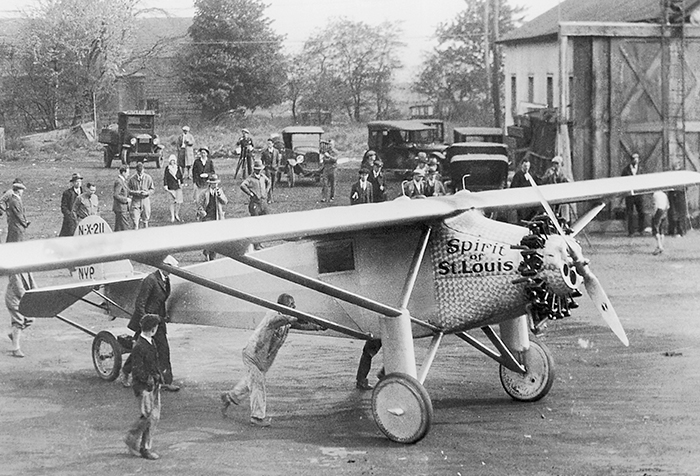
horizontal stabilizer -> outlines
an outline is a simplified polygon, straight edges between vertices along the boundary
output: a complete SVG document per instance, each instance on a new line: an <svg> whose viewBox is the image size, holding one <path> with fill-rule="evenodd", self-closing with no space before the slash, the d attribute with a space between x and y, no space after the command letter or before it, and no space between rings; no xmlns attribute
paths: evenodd
<svg viewBox="0 0 700 476"><path fill-rule="evenodd" d="M84 281L62 285L34 289L28 290L22 298L19 307L19 311L26 316L31 317L54 317L94 290L103 285L120 282L141 281L144 275L137 275L128 278L124 278L98 281Z"/></svg>

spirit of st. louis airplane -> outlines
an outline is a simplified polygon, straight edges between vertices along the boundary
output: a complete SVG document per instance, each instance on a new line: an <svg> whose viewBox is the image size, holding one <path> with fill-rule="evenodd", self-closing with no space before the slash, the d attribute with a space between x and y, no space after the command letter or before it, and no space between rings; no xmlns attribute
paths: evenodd
<svg viewBox="0 0 700 476"><path fill-rule="evenodd" d="M261 307L283 312L355 339L382 339L386 375L373 390L371 406L376 425L392 441L415 444L429 432L433 412L431 400L423 385L444 334L454 334L499 363L502 387L515 400L530 402L544 398L554 382L553 360L549 350L530 335L542 331L547 320L568 317L584 287L610 328L626 346L629 342L612 306L574 237L603 207L601 202L564 231L549 205L587 201L598 202L615 197L681 188L700 183L700 173L679 171L514 189L494 190L415 200L402 198L389 202L323 209L103 234L104 222L81 222L81 235L0 245L0 275L75 267L86 280L28 291L19 309L28 316L65 318L58 314L93 291L106 300L111 315L129 316L142 275L133 273L130 259L174 274L168 312L172 322L252 329L262 316ZM107 331L96 333L82 328L93 335L93 362L102 379L116 379L122 359L120 341ZM522 226L488 219L490 212L543 206L547 213ZM224 256L219 259L183 267L162 263L167 254L206 249ZM413 338L432 337L426 356L419 367L415 361ZM282 292L293 294L303 310L280 307L274 298ZM480 328L492 345L487 346L465 331ZM254 250L255 243L269 243L264 249Z"/></svg>

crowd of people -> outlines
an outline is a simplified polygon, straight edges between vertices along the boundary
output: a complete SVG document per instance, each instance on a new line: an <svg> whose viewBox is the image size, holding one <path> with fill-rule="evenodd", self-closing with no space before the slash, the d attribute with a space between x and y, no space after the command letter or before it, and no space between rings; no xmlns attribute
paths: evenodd
<svg viewBox="0 0 700 476"><path fill-rule="evenodd" d="M168 313L166 303L170 294L169 270L180 265L174 257L166 256L162 266L142 280L135 301L135 307L128 326L134 333L132 352L120 371L123 385L131 388L137 397L138 417L123 440L131 454L151 460L160 458L152 449L153 434L161 413L161 390L175 392L181 389L174 381L167 332ZM294 316L295 300L290 294L280 294L277 303L283 309L268 312L253 332L242 354L245 374L231 390L221 394L221 413L226 416L230 405L239 405L246 397L250 397L250 425L267 428L265 377L290 329L318 331L325 328ZM197 221L224 220L228 201L207 146L197 147L189 127L185 126L176 142L177 153L169 156L163 172L163 188L168 201L171 223L182 222L182 207L186 198L192 201ZM238 189L248 198L248 211L251 216L268 215L275 185L280 181L283 167L281 154L271 137L256 159L253 142L248 129L244 129L238 142L239 160L236 174L241 170L243 177ZM157 190L153 177L145 171L142 163L137 163L132 174L128 164L121 165L112 185L112 210L114 214L114 232L150 227L152 199ZM81 219L100 214L96 183L83 183L83 176L74 172L61 196L62 225L58 236L73 236ZM356 181L350 186L350 205L384 202L390 198L382 160L375 151L369 150L363 156ZM442 154L419 152L416 157L411 179L401 183L401 195L413 199L446 195L448 191L440 172ZM655 192L653 196L654 212L651 223L657 246L654 254L663 253L665 226L670 213L670 233L685 233L685 198L682 192ZM5 299L11 322L12 356L22 358L24 354L20 347L22 332L34 322L19 312L19 302L26 291L36 286L30 273L10 275ZM0 198L0 215L6 214L8 226L7 242L22 241L30 224L25 215L22 199L26 187L19 177ZM528 157L521 160L509 186L513 188L569 182L562 157L556 156L542 175L534 176ZM336 199L338 157L332 141L320 154L321 202L332 202ZM365 342L356 375L356 388L364 391L373 389L368 380L372 359L383 345L379 338ZM635 232L643 233L646 219L642 195L626 197L627 229L631 237ZM625 176L641 174L639 154L634 153L621 175ZM517 210L517 222L527 222L540 212L539 207ZM203 250L205 260L216 259L213 251ZM567 208L561 207L557 211L568 222ZM383 368L377 376L382 379L384 372ZM184 193L190 185L193 193Z"/></svg>

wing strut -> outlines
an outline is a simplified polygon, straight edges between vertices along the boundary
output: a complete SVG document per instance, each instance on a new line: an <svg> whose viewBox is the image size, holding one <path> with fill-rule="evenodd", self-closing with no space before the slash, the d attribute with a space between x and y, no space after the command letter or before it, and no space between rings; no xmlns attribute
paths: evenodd
<svg viewBox="0 0 700 476"><path fill-rule="evenodd" d="M524 375L526 371L525 367L520 364L500 338L489 325L481 328L481 329L497 349L498 353L490 349L470 335L464 332L459 332L454 335L460 338L500 364L513 371Z"/></svg>
<svg viewBox="0 0 700 476"><path fill-rule="evenodd" d="M240 255L221 253L231 258L258 270L313 290L380 314L391 317L397 317L401 315L401 311L397 309L321 281L259 259L248 255ZM411 321L416 324L430 329L435 332L439 332L438 328L424 321L411 317Z"/></svg>
<svg viewBox="0 0 700 476"><path fill-rule="evenodd" d="M171 273L184 279L213 290L260 306L269 309L304 320L316 323L324 327L359 339L368 340L373 338L373 334L361 332L309 314L304 312L281 305L235 289L212 280L210 280L190 271L177 267L172 266L161 262L147 261L145 263Z"/></svg>

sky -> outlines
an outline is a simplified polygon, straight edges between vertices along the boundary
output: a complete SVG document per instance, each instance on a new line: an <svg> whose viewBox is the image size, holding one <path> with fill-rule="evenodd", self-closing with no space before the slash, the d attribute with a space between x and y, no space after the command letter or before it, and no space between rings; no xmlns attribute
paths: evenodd
<svg viewBox="0 0 700 476"><path fill-rule="evenodd" d="M416 70L426 55L435 44L433 35L437 25L442 22L448 21L464 8L466 0L265 0L269 6L266 12L275 30L286 37L285 45L289 53L295 53L301 49L305 40L316 31L322 29L333 18L344 17L373 25L388 21L399 21L403 30L402 40L406 45L401 55L405 67L398 79L408 79ZM173 16L192 16L194 11L193 0L141 0L143 7L159 8ZM510 5L521 6L525 9L526 20L533 18L558 5L559 0L510 0ZM34 5L36 0L0 0L0 18L18 17L21 11Z"/></svg>

